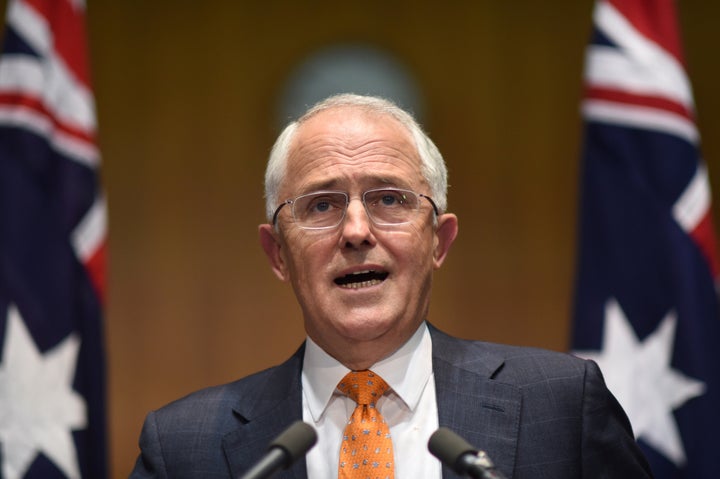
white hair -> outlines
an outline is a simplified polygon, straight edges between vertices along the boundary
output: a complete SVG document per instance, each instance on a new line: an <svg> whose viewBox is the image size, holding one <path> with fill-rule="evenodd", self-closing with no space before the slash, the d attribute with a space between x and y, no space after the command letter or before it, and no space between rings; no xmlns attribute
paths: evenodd
<svg viewBox="0 0 720 479"><path fill-rule="evenodd" d="M319 113L333 108L344 107L353 107L372 112L389 115L399 121L409 132L412 136L421 161L421 172L430 187L432 197L440 212L445 212L447 205L447 169L441 153L436 146L413 117L413 116L392 102L383 98L350 94L339 94L328 98L316 104L297 120L288 124L278 137L273 146L268 161L265 174L265 194L267 219L271 222L273 214L279 203L278 195L280 186L285 177L287 161L292 143L299 126L312 117Z"/></svg>

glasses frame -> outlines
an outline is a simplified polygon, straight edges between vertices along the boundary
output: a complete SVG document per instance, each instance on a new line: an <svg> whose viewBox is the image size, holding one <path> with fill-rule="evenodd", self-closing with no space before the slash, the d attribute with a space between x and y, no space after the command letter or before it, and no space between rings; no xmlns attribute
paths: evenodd
<svg viewBox="0 0 720 479"><path fill-rule="evenodd" d="M293 206L298 199L313 195L324 194L342 194L345 198L345 206L342 215L336 224L330 226L314 227L303 226L298 224L299 228L307 230L329 230L337 227L344 221L351 198L349 193L343 191L321 190L300 195L283 201L275 210L272 219L272 225L276 228L280 211L287 205L291 205L291 213L294 221L297 223ZM398 226L410 223L410 221L398 223L381 223L377 222L369 211L365 198L368 193L380 191L392 191L411 194L420 198L424 198L429 202L432 207L436 217L440 216L440 212L435 202L430 196L410 190L399 188L387 187L385 188L375 188L367 190L361 193L360 198L369 220L374 224L380 226ZM419 211L420 200L417 209Z"/></svg>

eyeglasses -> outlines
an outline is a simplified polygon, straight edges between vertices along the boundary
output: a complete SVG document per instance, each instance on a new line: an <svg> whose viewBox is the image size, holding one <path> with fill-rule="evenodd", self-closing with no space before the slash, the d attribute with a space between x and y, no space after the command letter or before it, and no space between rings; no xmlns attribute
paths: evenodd
<svg viewBox="0 0 720 479"><path fill-rule="evenodd" d="M286 205L290 205L293 218L299 228L313 230L318 230L334 228L342 222L346 213L350 198L348 193L336 191L320 191L299 196L285 201L277 207L273 215L272 224L276 226L278 216L282 208ZM428 196L408 190L392 188L366 190L361 196L367 215L374 224L384 226L393 226L406 224L414 220L420 209L420 197L428 199L437 217L440 213L433 200Z"/></svg>

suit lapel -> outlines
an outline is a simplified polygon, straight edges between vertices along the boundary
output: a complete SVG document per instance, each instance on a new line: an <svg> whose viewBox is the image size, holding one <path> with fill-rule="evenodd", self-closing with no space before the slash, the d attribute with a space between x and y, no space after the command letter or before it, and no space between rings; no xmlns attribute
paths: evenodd
<svg viewBox="0 0 720 479"><path fill-rule="evenodd" d="M256 387L246 391L236 404L233 411L243 425L223 437L223 448L233 477L239 477L248 470L267 452L268 444L294 422L302 419L301 375L304 346L286 362L263 375L262 379ZM274 477L283 478L305 479L307 476L304 458L297 461L290 469L281 471Z"/></svg>
<svg viewBox="0 0 720 479"><path fill-rule="evenodd" d="M454 431L474 446L487 452L498 468L509 476L514 468L518 437L521 400L521 394L516 386L495 380L492 376L504 365L504 359L486 350L481 343L462 341L448 336L430 326L433 343L433 366L438 406L439 424ZM448 468L443 468L443 477L448 478L458 477Z"/></svg>

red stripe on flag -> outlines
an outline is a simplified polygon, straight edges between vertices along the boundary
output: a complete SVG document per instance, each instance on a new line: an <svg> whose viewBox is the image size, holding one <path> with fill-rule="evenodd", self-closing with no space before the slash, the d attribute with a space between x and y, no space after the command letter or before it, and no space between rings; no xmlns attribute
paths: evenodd
<svg viewBox="0 0 720 479"><path fill-rule="evenodd" d="M620 103L653 108L673 113L682 116L690 121L694 123L694 113L683 105L677 102L668 99L664 97L649 95L645 95L623 91L603 88L599 87L588 86L585 90L585 98L605 100Z"/></svg>
<svg viewBox="0 0 720 479"><path fill-rule="evenodd" d="M719 279L720 268L720 264L715 246L716 244L716 238L710 209L694 229L689 234L698 246L709 265L713 278Z"/></svg>
<svg viewBox="0 0 720 479"><path fill-rule="evenodd" d="M70 136L95 146L95 137L94 133L90 133L70 126L58 120L45 106L40 99L21 94L5 93L0 93L0 105L4 105L14 107L28 109L47 118L52 124L55 129L63 132Z"/></svg>
<svg viewBox="0 0 720 479"><path fill-rule="evenodd" d="M675 6L672 0L606 0L617 10L644 36L659 45L677 59L680 63L684 64L679 32L676 22Z"/></svg>
<svg viewBox="0 0 720 479"><path fill-rule="evenodd" d="M78 80L89 88L90 84L84 15L84 9L74 7L69 0L25 0L26 4L30 6L46 19L49 27L53 34L53 47L56 52L64 61L67 66Z"/></svg>
<svg viewBox="0 0 720 479"><path fill-rule="evenodd" d="M101 304L105 305L106 293L106 275L107 271L106 256L106 242L104 238L98 247L89 258L85 261L84 265L89 275L91 281L98 295Z"/></svg>

